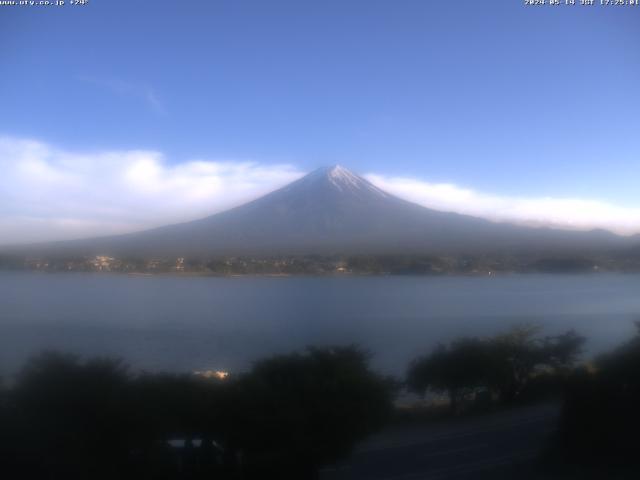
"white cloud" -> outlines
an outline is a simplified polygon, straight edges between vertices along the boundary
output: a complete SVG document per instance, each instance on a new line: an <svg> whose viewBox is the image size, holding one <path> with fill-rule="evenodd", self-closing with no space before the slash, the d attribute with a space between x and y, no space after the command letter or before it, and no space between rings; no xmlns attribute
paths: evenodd
<svg viewBox="0 0 640 480"><path fill-rule="evenodd" d="M369 173L366 177L379 188L418 204L438 210L454 212L487 218L496 221L503 221L536 226L550 226L558 228L584 230L599 228L610 230L620 234L640 233L640 208L618 206L602 200L581 198L525 197L516 197L493 195L446 183L431 183L417 179L401 177L387 177Z"/></svg>
<svg viewBox="0 0 640 480"><path fill-rule="evenodd" d="M66 151L38 141L0 136L0 245L25 242L49 241L128 232L200 218L227 209L263 195L302 176L303 172L290 165L266 165L251 161L194 159L181 163L168 162L161 152L142 150L79 152ZM520 198L487 194L451 184L437 184L415 179L371 174L366 177L379 187L391 193L427 207L488 218L494 220L577 229L603 228L625 234L640 232L640 208L622 207L598 200L573 198Z"/></svg>
<svg viewBox="0 0 640 480"><path fill-rule="evenodd" d="M267 193L301 176L302 172L289 165L263 165L253 161L195 160L171 165L160 152L137 150L80 153L61 150L41 142L0 136L0 245L7 244L77 238L95 235L116 234L199 218L224 210Z"/></svg>

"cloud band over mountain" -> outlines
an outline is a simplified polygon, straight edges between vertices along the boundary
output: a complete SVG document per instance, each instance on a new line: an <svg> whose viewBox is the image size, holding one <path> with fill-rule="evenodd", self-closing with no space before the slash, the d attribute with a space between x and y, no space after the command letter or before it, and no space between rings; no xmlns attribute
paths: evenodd
<svg viewBox="0 0 640 480"><path fill-rule="evenodd" d="M447 183L433 183L405 177L386 177L369 173L367 179L383 190L419 204L430 208L475 216L497 221L502 221L532 226L547 226L557 228L576 230L588 230L596 228L606 229L619 234L628 235L640 232L640 207L624 207L597 199L562 197L514 197L489 194Z"/></svg>
<svg viewBox="0 0 640 480"><path fill-rule="evenodd" d="M304 172L289 164L267 165L259 162L229 159L205 160L195 159L180 163L170 163L161 152L146 150L72 152L35 140L0 136L0 244L70 239L91 236L122 233L199 218L227 209L258 197L301 177ZM437 184L406 177L388 177L372 173L365 176L375 185L398 196L430 208L467 214L501 221L579 229L602 228L625 234L640 232L640 208L623 207L592 199L566 198L516 198L482 193L450 184Z"/></svg>

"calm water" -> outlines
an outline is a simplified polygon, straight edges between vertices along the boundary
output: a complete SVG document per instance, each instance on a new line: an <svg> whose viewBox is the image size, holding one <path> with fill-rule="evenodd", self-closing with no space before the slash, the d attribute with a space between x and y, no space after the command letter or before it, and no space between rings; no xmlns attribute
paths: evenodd
<svg viewBox="0 0 640 480"><path fill-rule="evenodd" d="M538 322L550 335L572 327L589 337L588 347L591 353L606 349L628 338L634 331L633 320L640 317L640 275L604 274L580 276L566 275L531 275L475 278L466 277L251 278L155 277L134 277L119 275L12 273L0 272L0 373L12 372L27 356L43 348L55 348L82 354L122 356L135 368L150 370L243 369L260 356L297 349L309 345L357 343L373 352L373 365L382 371L401 374L411 358L438 343L460 335L487 335L524 322Z"/></svg>

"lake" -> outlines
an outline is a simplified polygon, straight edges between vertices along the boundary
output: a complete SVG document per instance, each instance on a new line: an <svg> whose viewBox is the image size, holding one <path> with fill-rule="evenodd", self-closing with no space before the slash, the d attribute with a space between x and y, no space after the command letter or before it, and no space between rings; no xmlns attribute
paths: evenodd
<svg viewBox="0 0 640 480"><path fill-rule="evenodd" d="M630 337L636 331L632 321L640 317L640 275L620 274L564 275L510 275L491 277L436 277L414 276L348 277L230 277L131 276L110 274L0 272L0 375L11 373L30 355L44 348L75 352L82 355L103 355L123 357L134 369L184 371L207 369L244 370L258 357L316 345L356 343L371 351L373 367L383 372L402 375L410 359L431 349L436 344L463 335L489 335L523 323L532 322L541 325L547 335L573 328L588 338L587 348L590 354L607 349Z"/></svg>

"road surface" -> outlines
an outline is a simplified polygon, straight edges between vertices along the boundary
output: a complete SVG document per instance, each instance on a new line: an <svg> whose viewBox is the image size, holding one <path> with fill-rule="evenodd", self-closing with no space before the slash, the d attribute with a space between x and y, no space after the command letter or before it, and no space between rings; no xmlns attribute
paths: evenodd
<svg viewBox="0 0 640 480"><path fill-rule="evenodd" d="M543 404L483 415L478 417L454 419L430 424L389 428L361 444L347 461L323 470L320 476L321 480L392 480L489 479L514 478L523 479L538 478L535 472L534 463L556 426L560 408L558 404Z"/></svg>

